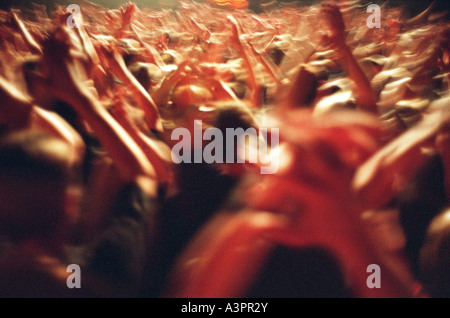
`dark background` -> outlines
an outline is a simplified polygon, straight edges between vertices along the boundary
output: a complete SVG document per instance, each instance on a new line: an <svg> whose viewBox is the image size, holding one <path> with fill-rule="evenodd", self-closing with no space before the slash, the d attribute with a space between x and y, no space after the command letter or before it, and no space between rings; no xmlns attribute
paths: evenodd
<svg viewBox="0 0 450 318"><path fill-rule="evenodd" d="M37 0L33 1L27 0L0 0L0 9L6 10L12 7L17 8L30 7L32 3L40 4L46 5L49 10L52 10L55 6L57 4L65 6L69 4L79 4L78 0ZM405 7L412 14L416 14L424 10L433 0L392 0L386 1L382 0L364 1L362 2L369 3L382 4L387 2L389 6L396 6L400 5ZM118 8L130 0L93 0L91 1L104 7L113 9ZM164 2L175 3L177 0L135 0L131 2L137 3L138 7L150 6L157 8ZM450 10L450 0L437 0L437 6L435 11ZM283 2L298 2L302 5L309 5L320 1L315 0L283 0ZM248 0L250 4L250 8L256 8L260 2L268 2L271 0Z"/></svg>

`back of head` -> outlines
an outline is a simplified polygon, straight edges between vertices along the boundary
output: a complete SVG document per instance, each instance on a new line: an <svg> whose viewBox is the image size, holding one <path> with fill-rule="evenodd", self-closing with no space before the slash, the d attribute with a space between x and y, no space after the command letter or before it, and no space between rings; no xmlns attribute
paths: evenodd
<svg viewBox="0 0 450 318"><path fill-rule="evenodd" d="M0 233L12 241L19 241L33 237L49 238L54 234L64 216L64 209L65 193L69 177L69 171L67 157L69 146L59 139L35 131L24 131L12 133L4 136L0 140Z"/></svg>
<svg viewBox="0 0 450 318"><path fill-rule="evenodd" d="M250 110L246 108L239 105L225 103L221 105L218 105L215 118L214 119L214 126L224 132L228 128L241 128L245 130L249 128L256 128L257 126L253 115Z"/></svg>

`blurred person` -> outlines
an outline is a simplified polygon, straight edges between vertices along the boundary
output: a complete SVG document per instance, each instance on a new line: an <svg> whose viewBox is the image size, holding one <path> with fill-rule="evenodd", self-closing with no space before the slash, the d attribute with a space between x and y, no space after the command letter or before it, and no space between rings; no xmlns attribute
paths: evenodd
<svg viewBox="0 0 450 318"><path fill-rule="evenodd" d="M102 216L92 240L74 249L70 246L72 218L78 222L77 216L68 214L69 210L77 212L77 200L68 200L73 204L67 205L66 195L69 188L68 176L76 176L77 171L66 163L71 154L63 141L41 136L25 128L18 136L6 136L2 150L3 186L10 185L9 190L2 193L2 233L11 244L11 253L4 253L2 294L9 297L58 297L87 295L95 297L116 296L132 296L138 291L148 251L151 245L158 208L157 183L152 165L142 150L99 102L91 87L85 85L89 77L84 58L84 47L72 30L62 26L44 44L44 54L46 61L51 61L46 83L60 99L72 106L89 125L114 163L114 169L118 172L116 197L108 203L108 212ZM78 263L86 280L86 288L70 290L65 285L65 276L61 274L66 264ZM18 271L14 269L21 261L25 261ZM100 211L89 210L93 218ZM12 261L11 255L17 256L17 262ZM35 284L32 278L35 274L38 280ZM10 194L9 198L5 197L6 192Z"/></svg>
<svg viewBox="0 0 450 318"><path fill-rule="evenodd" d="M415 18L407 19L403 8L383 7L383 29L366 30L364 8L359 2L325 2L307 7L282 5L258 16L244 9L231 11L201 3L180 3L176 11L149 9L141 10L131 3L110 11L86 1L84 25L75 31L61 27L68 17L62 6L48 17L42 7L33 6L35 17L1 11L0 72L1 78L0 135L31 129L50 134L42 138L42 144L51 144L55 138L64 143L70 176L83 166L83 183L68 187L70 193L83 193L70 253L88 274L97 271L91 281L125 287L117 295L135 295L142 285L144 296L179 295L276 295L282 297L332 297L412 295L410 286L430 286L430 294L437 295L436 281L446 273L439 270L444 256L425 264L419 255L425 241L436 247L441 243L426 235L427 227L445 205L449 189L446 144L432 145L448 118L444 97L448 91L448 26L431 7ZM259 123L271 122L274 110L287 139L280 149L286 168L273 176L254 175L255 167L244 164L172 164L170 131L178 127L192 129L194 119L202 119L208 127L258 127ZM364 261L379 261L387 268L390 290L364 291ZM364 110L382 121L375 124L357 111ZM185 277L172 281L180 273L199 273L200 279ZM64 269L65 257L56 262L55 268ZM405 236L391 232L401 224ZM313 114L297 112L295 108L308 108ZM69 215L78 215L72 203ZM354 209L355 200L363 205ZM212 257L206 264L203 257ZM10 271L10 262L3 263ZM318 277L318 270L327 273Z"/></svg>

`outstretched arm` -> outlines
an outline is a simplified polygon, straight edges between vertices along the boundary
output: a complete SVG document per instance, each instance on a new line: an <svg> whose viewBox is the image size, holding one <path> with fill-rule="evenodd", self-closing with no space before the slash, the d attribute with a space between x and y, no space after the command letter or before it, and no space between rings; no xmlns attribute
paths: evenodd
<svg viewBox="0 0 450 318"><path fill-rule="evenodd" d="M169 290L169 295L177 297L245 297L245 292L257 276L274 244L297 247L320 246L330 251L339 261L346 281L356 297L411 297L414 280L409 268L398 254L383 258L375 248L375 244L367 234L361 215L363 211L352 191L350 184L354 169L377 149L376 126L373 122L361 123L361 117L356 117L352 123L335 121L334 117L321 118L315 122L309 115L303 119L284 123L287 132L291 127L296 146L289 143L280 145L282 158L292 158L286 166L275 175L267 175L256 184L239 192L244 209L239 212L218 213L196 237L182 255L173 272L174 283ZM380 289L367 288L367 269L370 264L379 264L383 271L383 283ZM289 119L303 117L300 112Z"/></svg>
<svg viewBox="0 0 450 318"><path fill-rule="evenodd" d="M324 3L321 8L321 12L325 22L327 24L330 34L329 39L337 53L338 59L344 69L354 84L354 92L357 104L360 108L367 111L377 113L376 98L369 81L356 60L350 48L346 43L345 26L339 7L333 4L328 3Z"/></svg>
<svg viewBox="0 0 450 318"><path fill-rule="evenodd" d="M171 166L172 162L171 157L171 151L168 145L163 141L156 138L151 138L136 126L127 115L127 108L124 102L118 97L114 105L113 116L134 140L144 152L149 160L154 166L156 175L157 175L159 184L168 186L172 179L172 173Z"/></svg>
<svg viewBox="0 0 450 318"><path fill-rule="evenodd" d="M424 149L428 148L435 151L435 139L440 133L444 131L450 121L450 108L448 104L450 96L434 103L432 107L433 111L425 115L422 121L386 145L360 166L356 172L353 182L353 189L372 207L381 207L388 203L396 196L406 183L412 179L420 167L429 160L430 156ZM441 154L446 154L447 150L441 149Z"/></svg>
<svg viewBox="0 0 450 318"><path fill-rule="evenodd" d="M125 130L104 107L96 97L95 90L83 64L80 60L80 56L84 56L82 42L72 33L73 31L65 27L60 27L46 43L44 49L45 56L49 70L49 77L48 84L59 97L73 107L89 125L94 132L113 160L124 182L134 182L140 185L150 194L156 195L155 170L141 149Z"/></svg>
<svg viewBox="0 0 450 318"><path fill-rule="evenodd" d="M147 91L133 75L127 67L123 58L118 52L113 49L102 48L103 53L105 57L108 69L111 73L119 79L132 93L138 105L146 114L146 119L149 129L155 129L161 132L162 128L162 124L158 108L150 95Z"/></svg>
<svg viewBox="0 0 450 318"><path fill-rule="evenodd" d="M263 100L262 87L258 82L256 76L254 68L254 64L256 60L252 53L247 42L242 41L240 37L242 33L241 27L238 22L233 16L229 16L227 20L231 23L232 33L231 40L238 51L240 56L243 60L244 66L248 72L247 84L249 88L251 93L250 100L250 104L254 107L259 107L263 105Z"/></svg>
<svg viewBox="0 0 450 318"><path fill-rule="evenodd" d="M11 18L14 25L17 29L25 42L27 46L32 53L41 55L42 53L42 49L39 44L35 41L33 37L27 29L24 23L14 11L11 11Z"/></svg>
<svg viewBox="0 0 450 318"><path fill-rule="evenodd" d="M85 146L81 137L66 121L57 114L34 105L29 97L18 89L13 83L8 82L0 76L0 98L2 102L0 105L0 125L4 125L8 131L26 129L40 130L62 139L71 147L72 151L71 164L80 164L84 155Z"/></svg>

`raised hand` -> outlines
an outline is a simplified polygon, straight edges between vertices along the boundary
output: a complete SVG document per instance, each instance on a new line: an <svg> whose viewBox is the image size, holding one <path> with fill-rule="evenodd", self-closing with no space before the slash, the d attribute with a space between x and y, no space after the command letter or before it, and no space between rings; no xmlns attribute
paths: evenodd
<svg viewBox="0 0 450 318"><path fill-rule="evenodd" d="M359 221L360 203L352 190L351 185L354 173L361 164L377 151L379 145L377 140L380 132L377 120L371 117L361 117L347 113L349 122L332 116L328 119L320 118L333 124L321 124L309 117L308 112L290 113L292 117L301 117L294 120L286 120L283 125L287 144L280 149L287 152L280 155L280 169L276 175L268 176L249 191L255 194L246 196L249 206L254 209L266 211L273 211L285 216L286 223L282 230L270 232L271 236L280 242L290 245L313 243L329 246L333 245L332 235L339 234L345 237L350 228L356 228ZM271 195L262 195L260 191L270 193Z"/></svg>
<svg viewBox="0 0 450 318"><path fill-rule="evenodd" d="M133 3L128 3L125 9L122 7L120 9L122 17L122 28L124 29L130 24L134 14L136 11L136 5Z"/></svg>
<svg viewBox="0 0 450 318"><path fill-rule="evenodd" d="M366 269L369 264L385 264L376 251L371 249L373 243L367 234L361 218L363 210L351 187L351 181L356 168L378 149L377 143L379 128L376 120L359 116L339 118L332 117L315 119L303 112L291 113L283 123L280 148L280 168L276 174L266 176L239 191L243 208L239 211L219 213L192 242L175 267L173 275L175 284L170 286L168 293L177 297L242 297L263 264L274 243L295 247L318 246L325 248L338 258L349 286L357 297L386 297L411 296L409 269L393 256L389 261L397 262L406 277L401 282L388 274L393 269L388 265L383 265L385 275L383 290L368 289L366 283Z"/></svg>
<svg viewBox="0 0 450 318"><path fill-rule="evenodd" d="M335 43L345 42L345 30L346 30L344 21L341 13L339 7L332 3L328 2L321 3L320 11L324 21L330 33L330 39Z"/></svg>
<svg viewBox="0 0 450 318"><path fill-rule="evenodd" d="M359 167L352 184L355 191L372 207L380 207L386 204L396 196L404 185L410 181L421 166L429 159L429 155L422 148L434 149L435 145L435 141L440 133L445 133L450 121L450 117L449 96L435 102L421 121L378 151L368 160L364 164ZM442 147L438 147L442 152Z"/></svg>
<svg viewBox="0 0 450 318"><path fill-rule="evenodd" d="M147 91L139 82L127 67L123 57L113 46L101 48L103 56L104 54L106 66L113 75L120 79L127 88L132 92L136 102L146 115L146 119L149 129L156 129L162 132L162 123L157 105L153 99Z"/></svg>
<svg viewBox="0 0 450 318"><path fill-rule="evenodd" d="M65 26L60 26L54 33L44 44L44 77L46 77L46 84L57 97L71 104L81 94L96 96L96 91L90 76L91 57L87 54L86 47L78 32Z"/></svg>

